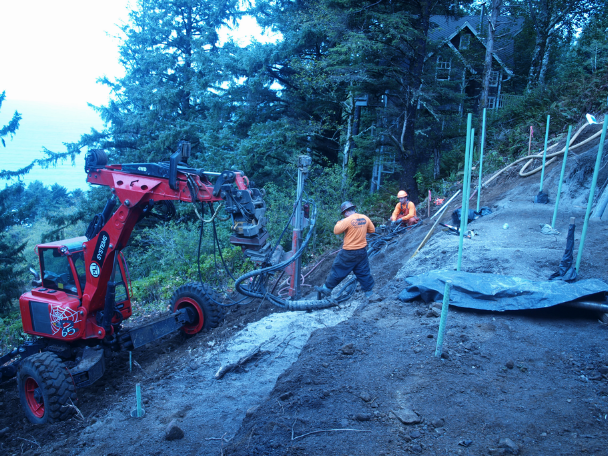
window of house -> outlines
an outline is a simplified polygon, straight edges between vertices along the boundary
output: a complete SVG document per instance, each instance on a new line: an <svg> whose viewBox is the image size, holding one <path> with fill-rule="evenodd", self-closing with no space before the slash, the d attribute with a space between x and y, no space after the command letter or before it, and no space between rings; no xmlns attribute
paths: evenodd
<svg viewBox="0 0 608 456"><path fill-rule="evenodd" d="M462 50L468 49L470 45L470 35L466 34L464 34L460 36L460 40L459 49Z"/></svg>
<svg viewBox="0 0 608 456"><path fill-rule="evenodd" d="M499 71L491 71L490 74L489 86L494 87L498 86L499 78Z"/></svg>
<svg viewBox="0 0 608 456"><path fill-rule="evenodd" d="M487 102L487 109L495 109L496 107L496 97L488 97Z"/></svg>
<svg viewBox="0 0 608 456"><path fill-rule="evenodd" d="M451 64L451 60L446 60L441 57L438 57L437 64L436 80L450 80Z"/></svg>

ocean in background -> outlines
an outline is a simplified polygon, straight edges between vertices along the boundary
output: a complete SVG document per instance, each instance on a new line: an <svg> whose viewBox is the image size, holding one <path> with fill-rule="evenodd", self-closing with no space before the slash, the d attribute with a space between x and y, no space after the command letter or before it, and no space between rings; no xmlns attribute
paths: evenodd
<svg viewBox="0 0 608 456"><path fill-rule="evenodd" d="M85 104L81 105L54 104L54 103L5 99L0 110L0 128L8 123L16 110L23 115L20 125L13 139L5 136L6 148L0 142L0 169L15 171L28 165L37 158L44 158L43 147L55 152L65 152L66 148L63 143L77 142L82 134L90 133L91 129L102 130L103 123L97 114ZM85 149L77 156L74 164L69 160L44 170L38 166L21 178L26 184L38 180L48 187L56 183L70 191L77 189L87 190L89 186L86 181L86 174L84 170L84 156L87 149ZM14 183L15 179L10 181L0 181L0 189L7 183Z"/></svg>

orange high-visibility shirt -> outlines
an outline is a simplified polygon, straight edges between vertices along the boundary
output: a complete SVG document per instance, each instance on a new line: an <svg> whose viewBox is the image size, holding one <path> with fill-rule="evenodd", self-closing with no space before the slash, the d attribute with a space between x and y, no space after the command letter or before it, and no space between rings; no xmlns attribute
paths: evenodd
<svg viewBox="0 0 608 456"><path fill-rule="evenodd" d="M396 205L395 209L391 217L391 220L394 221L401 219L405 221L417 215L416 209L414 203L410 201L407 201L405 206L400 202Z"/></svg>
<svg viewBox="0 0 608 456"><path fill-rule="evenodd" d="M375 227L371 220L365 215L355 213L344 219L337 222L334 228L334 234L340 234L345 233L343 248L345 250L354 250L363 248L367 246L367 242L366 237L367 233L375 233Z"/></svg>

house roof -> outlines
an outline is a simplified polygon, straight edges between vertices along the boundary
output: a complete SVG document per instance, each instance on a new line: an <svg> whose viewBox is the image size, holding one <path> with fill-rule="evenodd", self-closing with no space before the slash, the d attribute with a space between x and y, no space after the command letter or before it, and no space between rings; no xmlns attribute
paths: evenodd
<svg viewBox="0 0 608 456"><path fill-rule="evenodd" d="M488 27L487 16L484 17L483 31L480 26L481 22L481 16L467 16L458 18L437 15L431 17L429 31L429 37L431 41L440 42L448 41L466 27L483 43L485 42L485 37ZM498 61L505 67L513 68L513 60L514 46L513 37L521 31L523 26L523 18L518 18L511 16L500 16L496 27L494 49L494 54Z"/></svg>

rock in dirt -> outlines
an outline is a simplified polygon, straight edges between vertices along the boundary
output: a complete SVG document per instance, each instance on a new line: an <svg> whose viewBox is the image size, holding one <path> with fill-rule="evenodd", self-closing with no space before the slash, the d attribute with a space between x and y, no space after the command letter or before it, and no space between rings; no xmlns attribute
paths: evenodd
<svg viewBox="0 0 608 456"><path fill-rule="evenodd" d="M505 366L509 369L513 369L514 367L514 361L510 360L506 362Z"/></svg>
<svg viewBox="0 0 608 456"><path fill-rule="evenodd" d="M279 396L280 400L285 401L289 399L293 396L293 393L291 392L285 392Z"/></svg>
<svg viewBox="0 0 608 456"><path fill-rule="evenodd" d="M505 449L506 453L509 454L515 455L519 454L519 446L512 441L511 439L507 438L501 438L499 442L499 448L501 448Z"/></svg>
<svg viewBox="0 0 608 456"><path fill-rule="evenodd" d="M440 317L441 313L441 309L438 309L434 307L431 307L425 316L431 318L436 317Z"/></svg>
<svg viewBox="0 0 608 456"><path fill-rule="evenodd" d="M369 402L372 400L372 396L367 392L363 392L358 396L365 402Z"/></svg>
<svg viewBox="0 0 608 456"><path fill-rule="evenodd" d="M0 431L0 436L2 436L6 434L11 430L9 429L11 428L7 427L1 430Z"/></svg>
<svg viewBox="0 0 608 456"><path fill-rule="evenodd" d="M412 424L416 424L421 423L422 419L417 413L410 409L397 409L392 411L393 415L401 422L407 425Z"/></svg>
<svg viewBox="0 0 608 456"><path fill-rule="evenodd" d="M383 299L381 296L375 293L370 297L368 298L368 302L370 303L374 303L382 301Z"/></svg>
<svg viewBox="0 0 608 456"><path fill-rule="evenodd" d="M431 424L436 428L440 428L444 426L445 424L445 422L443 418L438 418L440 419L436 419L432 420Z"/></svg>
<svg viewBox="0 0 608 456"><path fill-rule="evenodd" d="M372 415L367 413L359 413L361 414L357 414L354 419L357 421L370 421L372 417Z"/></svg>
<svg viewBox="0 0 608 456"><path fill-rule="evenodd" d="M355 351L354 344L350 343L349 343L340 348L341 353L345 355L353 355Z"/></svg>
<svg viewBox="0 0 608 456"><path fill-rule="evenodd" d="M259 409L259 405L255 405L251 407L246 411L246 416L249 417L255 414L255 412Z"/></svg>
<svg viewBox="0 0 608 456"><path fill-rule="evenodd" d="M415 453L417 454L422 453L423 449L421 445L419 444L412 444L410 447L411 452Z"/></svg>
<svg viewBox="0 0 608 456"><path fill-rule="evenodd" d="M177 426L176 421L177 420L172 420L167 427L165 433L165 440L170 441L178 440L183 438L185 434L181 428Z"/></svg>

